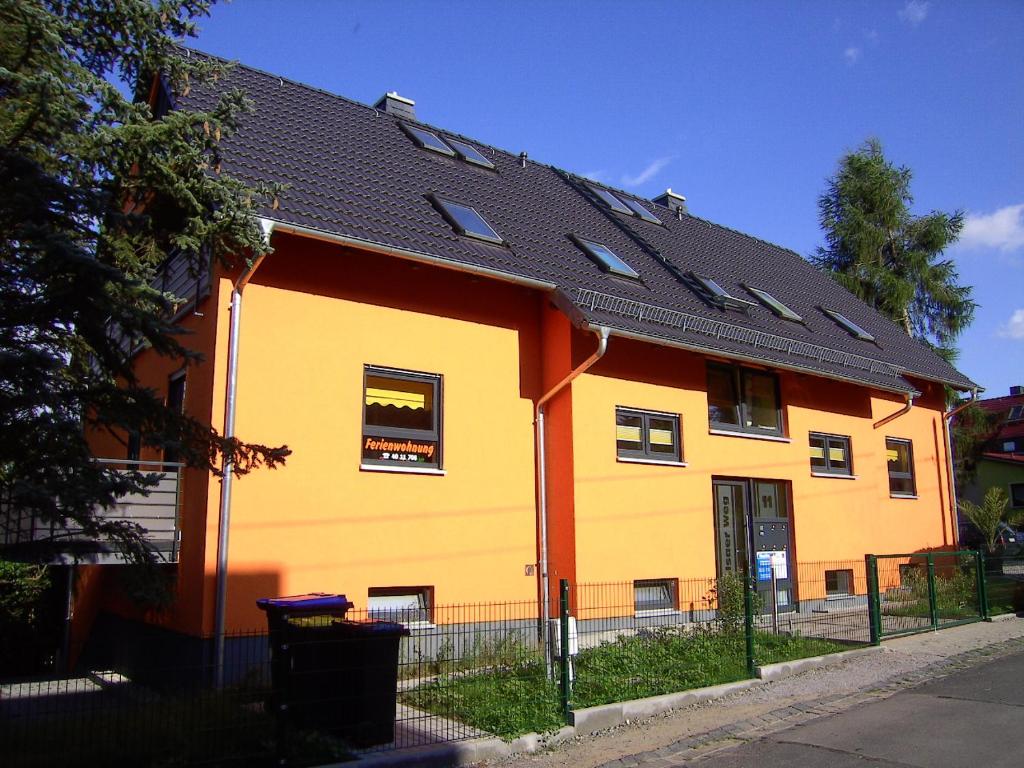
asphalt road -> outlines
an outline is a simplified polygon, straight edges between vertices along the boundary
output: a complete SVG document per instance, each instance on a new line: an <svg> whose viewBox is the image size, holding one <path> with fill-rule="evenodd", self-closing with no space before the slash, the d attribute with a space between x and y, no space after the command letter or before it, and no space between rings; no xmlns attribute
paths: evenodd
<svg viewBox="0 0 1024 768"><path fill-rule="evenodd" d="M703 758L676 765L698 765L702 768L859 768L965 768L1020 768L1024 763L1024 652L967 669L876 702L860 705L842 713L821 718Z"/></svg>

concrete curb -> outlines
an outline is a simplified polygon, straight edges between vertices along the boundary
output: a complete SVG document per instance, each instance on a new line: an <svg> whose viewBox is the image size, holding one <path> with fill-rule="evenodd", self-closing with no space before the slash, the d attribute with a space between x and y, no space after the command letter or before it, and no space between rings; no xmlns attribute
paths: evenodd
<svg viewBox="0 0 1024 768"><path fill-rule="evenodd" d="M1015 613L1006 613L1004 614L999 614L991 616L986 621L993 622L1008 621L1017 619L1022 617Z"/></svg>
<svg viewBox="0 0 1024 768"><path fill-rule="evenodd" d="M883 651L881 646L867 646L867 647L831 654L766 665L757 667L757 677L764 682L772 681L798 674L809 670L840 663L848 659Z"/></svg>
<svg viewBox="0 0 1024 768"><path fill-rule="evenodd" d="M485 738L440 744L430 744L364 756L354 762L338 763L320 768L442 768L472 765L487 760L503 759L513 754L532 753L576 737L576 729L571 726L565 726L558 731L547 734L528 733L509 742L496 737Z"/></svg>
<svg viewBox="0 0 1024 768"><path fill-rule="evenodd" d="M671 710L718 698L756 686L763 685L763 681L754 679L734 682L704 688L576 710L570 714L578 735L590 734L620 725L629 720L648 718Z"/></svg>

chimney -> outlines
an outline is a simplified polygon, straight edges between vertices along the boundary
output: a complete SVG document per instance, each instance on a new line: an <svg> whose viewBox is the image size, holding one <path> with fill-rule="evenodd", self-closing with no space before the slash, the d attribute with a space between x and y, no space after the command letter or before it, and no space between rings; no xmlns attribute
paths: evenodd
<svg viewBox="0 0 1024 768"><path fill-rule="evenodd" d="M1012 385L1010 388L1010 396L1019 396L1024 395L1024 385Z"/></svg>
<svg viewBox="0 0 1024 768"><path fill-rule="evenodd" d="M687 212L686 197L673 192L670 187L665 193L660 196L653 199L654 202L668 208L674 212L679 216L683 213Z"/></svg>
<svg viewBox="0 0 1024 768"><path fill-rule="evenodd" d="M379 99L374 108L403 119L416 120L415 109L414 110L415 102L411 99L400 96L397 92L392 91L387 93Z"/></svg>

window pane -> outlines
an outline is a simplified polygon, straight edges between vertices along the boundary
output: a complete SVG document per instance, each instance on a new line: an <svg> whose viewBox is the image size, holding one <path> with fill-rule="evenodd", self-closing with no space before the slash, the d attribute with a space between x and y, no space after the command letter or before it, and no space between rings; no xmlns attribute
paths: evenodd
<svg viewBox="0 0 1024 768"><path fill-rule="evenodd" d="M632 215L633 211L622 203L615 195L608 191L599 187L588 185L593 192L611 209L621 213Z"/></svg>
<svg viewBox="0 0 1024 768"><path fill-rule="evenodd" d="M642 426L643 418L638 414L628 413L617 411L616 418L617 451L638 452L643 452Z"/></svg>
<svg viewBox="0 0 1024 768"><path fill-rule="evenodd" d="M890 476L890 493L913 495L914 493L914 487L913 480L908 477L898 477Z"/></svg>
<svg viewBox="0 0 1024 768"><path fill-rule="evenodd" d="M787 487L785 483L770 481L756 481L755 485L754 508L754 517L761 518L784 518L788 517Z"/></svg>
<svg viewBox="0 0 1024 768"><path fill-rule="evenodd" d="M458 153L465 161L489 168L494 168L493 164L474 147L464 142L453 139L449 137L447 141Z"/></svg>
<svg viewBox="0 0 1024 768"><path fill-rule="evenodd" d="M828 438L828 458L829 466L833 471L844 472L849 472L848 454L848 444L846 440L839 438Z"/></svg>
<svg viewBox="0 0 1024 768"><path fill-rule="evenodd" d="M778 407L776 396L775 378L771 375L748 371L744 371L745 391L745 426L763 430L780 431Z"/></svg>
<svg viewBox="0 0 1024 768"><path fill-rule="evenodd" d="M831 570L825 572L826 590L827 596L847 596L853 594L853 572L849 569Z"/></svg>
<svg viewBox="0 0 1024 768"><path fill-rule="evenodd" d="M454 155L454 152L436 135L432 132L409 125L403 125L404 128L422 148L429 149L447 155Z"/></svg>
<svg viewBox="0 0 1024 768"><path fill-rule="evenodd" d="M897 473L909 474L911 472L909 452L909 445L903 441L886 440L888 469L890 474Z"/></svg>
<svg viewBox="0 0 1024 768"><path fill-rule="evenodd" d="M649 440L651 452L676 457L678 453L675 437L675 420L651 416L649 420Z"/></svg>
<svg viewBox="0 0 1024 768"><path fill-rule="evenodd" d="M828 468L825 456L825 447L826 443L825 438L821 437L811 436L809 439L811 465L812 469L824 470Z"/></svg>
<svg viewBox="0 0 1024 768"><path fill-rule="evenodd" d="M708 389L709 421L713 424L721 424L738 425L737 400L735 389L734 375L732 369L708 366Z"/></svg>
<svg viewBox="0 0 1024 768"><path fill-rule="evenodd" d="M674 589L674 583L669 580L646 580L634 582L634 607L636 611L655 610L669 610L675 608Z"/></svg>
<svg viewBox="0 0 1024 768"><path fill-rule="evenodd" d="M434 426L434 382L409 380L372 375L368 375L366 379L365 400L365 417L367 425L406 429L432 430Z"/></svg>
<svg viewBox="0 0 1024 768"><path fill-rule="evenodd" d="M503 242L501 237L474 208L449 201L438 199L438 201L455 224L460 233L488 241L499 243Z"/></svg>

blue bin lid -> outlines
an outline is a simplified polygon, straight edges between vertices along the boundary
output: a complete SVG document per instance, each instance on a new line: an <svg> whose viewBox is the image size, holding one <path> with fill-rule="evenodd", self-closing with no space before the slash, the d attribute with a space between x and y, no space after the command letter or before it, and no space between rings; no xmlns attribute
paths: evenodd
<svg viewBox="0 0 1024 768"><path fill-rule="evenodd" d="M354 604L348 601L344 594L321 593L309 593L301 595L259 599L255 602L261 610L285 613L335 613L351 609Z"/></svg>

